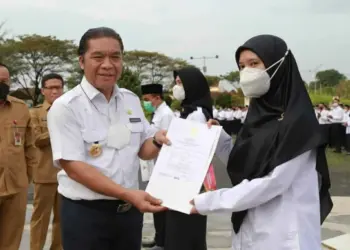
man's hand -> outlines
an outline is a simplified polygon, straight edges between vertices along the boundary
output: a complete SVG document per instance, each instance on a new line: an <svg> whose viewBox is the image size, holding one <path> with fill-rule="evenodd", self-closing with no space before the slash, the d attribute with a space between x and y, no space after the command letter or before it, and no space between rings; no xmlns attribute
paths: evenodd
<svg viewBox="0 0 350 250"><path fill-rule="evenodd" d="M169 139L166 137L167 131L165 130L161 130L157 132L154 137L157 143L159 143L160 145L167 144L165 145L169 145L171 144Z"/></svg>
<svg viewBox="0 0 350 250"><path fill-rule="evenodd" d="M217 120L213 119L209 119L207 123L209 129L210 128L211 128L212 125L220 125L220 124Z"/></svg>
<svg viewBox="0 0 350 250"><path fill-rule="evenodd" d="M168 209L162 206L161 205L162 201L151 196L151 195L144 191L140 190L129 190L125 193L125 197L121 197L124 198L122 199L130 203L134 206L141 212L143 213L148 212L154 213L164 211Z"/></svg>

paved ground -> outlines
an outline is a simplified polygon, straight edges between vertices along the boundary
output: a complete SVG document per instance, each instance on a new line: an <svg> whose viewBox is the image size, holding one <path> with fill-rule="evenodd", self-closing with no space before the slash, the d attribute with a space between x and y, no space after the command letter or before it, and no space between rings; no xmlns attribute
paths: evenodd
<svg viewBox="0 0 350 250"><path fill-rule="evenodd" d="M325 239L331 238L346 233L350 233L350 210L348 209L350 206L350 198L338 197L333 197L335 205L332 213L324 224L322 231L322 238ZM211 215L208 220L208 234L207 239L209 250L226 250L230 249L231 241L231 228L229 215ZM27 224L24 231L22 242L20 250L29 250L29 224L32 209L32 205L28 205L27 220ZM151 239L154 233L153 226L153 217L149 214L145 214L144 221L144 239ZM48 243L45 250L49 249ZM50 234L47 241L49 242L50 238Z"/></svg>
<svg viewBox="0 0 350 250"><path fill-rule="evenodd" d="M322 230L322 238L327 239L346 233L350 233L350 197L345 197L350 195L350 174L348 173L334 171L331 173L332 183L333 184L332 191L333 198L335 205L332 213L324 224ZM231 234L230 215L214 215L208 217L208 235L207 239L209 250L226 250L230 249L231 241ZM227 176L225 167L218 161L214 159L214 164L216 167L216 175L219 188L226 187L231 187L230 182ZM32 205L28 205L27 218L27 224L24 231L22 242L20 250L29 250L29 224L32 209ZM144 225L144 238L152 238L154 233L153 224L153 217L149 214L145 214ZM145 183L140 183L141 188L145 188ZM44 250L49 249L47 244ZM29 194L29 198L33 195ZM50 234L48 240L50 239Z"/></svg>

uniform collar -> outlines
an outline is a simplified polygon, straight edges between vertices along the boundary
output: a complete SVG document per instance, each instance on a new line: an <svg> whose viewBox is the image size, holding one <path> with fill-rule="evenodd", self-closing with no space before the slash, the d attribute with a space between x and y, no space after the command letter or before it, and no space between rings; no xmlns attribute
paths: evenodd
<svg viewBox="0 0 350 250"><path fill-rule="evenodd" d="M44 101L43 106L44 110L48 111L50 109L51 105L52 104L50 104L46 101Z"/></svg>
<svg viewBox="0 0 350 250"><path fill-rule="evenodd" d="M1 101L0 104L1 107L12 104L13 98L12 96L8 95L5 101Z"/></svg>
<svg viewBox="0 0 350 250"><path fill-rule="evenodd" d="M98 96L99 95L104 95L98 90L90 83L88 81L84 76L81 82L81 86L83 89L83 90L90 100L92 100ZM113 91L112 98L120 97L120 93L119 89L117 85L115 85L115 87Z"/></svg>
<svg viewBox="0 0 350 250"><path fill-rule="evenodd" d="M156 108L155 113L158 111L160 111L164 106L165 108L166 104L164 100L160 105Z"/></svg>

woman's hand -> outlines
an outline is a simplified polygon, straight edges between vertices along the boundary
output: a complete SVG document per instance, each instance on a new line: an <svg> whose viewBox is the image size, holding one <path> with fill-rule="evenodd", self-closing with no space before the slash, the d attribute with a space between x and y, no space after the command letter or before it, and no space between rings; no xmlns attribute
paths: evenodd
<svg viewBox="0 0 350 250"><path fill-rule="evenodd" d="M208 128L211 128L211 126L216 125L220 125L219 121L218 121L214 119L209 119L207 122Z"/></svg>
<svg viewBox="0 0 350 250"><path fill-rule="evenodd" d="M193 207L192 208L190 214L199 214L196 208L195 207L194 200L191 200L190 203Z"/></svg>

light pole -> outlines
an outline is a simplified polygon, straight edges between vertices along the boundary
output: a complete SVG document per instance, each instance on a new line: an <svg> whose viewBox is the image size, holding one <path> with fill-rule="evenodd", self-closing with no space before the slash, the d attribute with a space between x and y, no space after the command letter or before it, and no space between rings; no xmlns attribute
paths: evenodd
<svg viewBox="0 0 350 250"><path fill-rule="evenodd" d="M198 57L192 57L191 55L190 59L192 60L196 60L199 59L203 60L203 65L202 69L205 74L207 71L206 60L209 59L217 59L220 57L217 55L213 57L206 56Z"/></svg>
<svg viewBox="0 0 350 250"><path fill-rule="evenodd" d="M316 84L317 86L316 81L316 74L319 69L324 65L321 64L319 65L312 70L309 70L309 73L310 71L313 75L314 81L314 93L316 94L317 87ZM320 94L321 92L321 85L319 82L320 88Z"/></svg>

